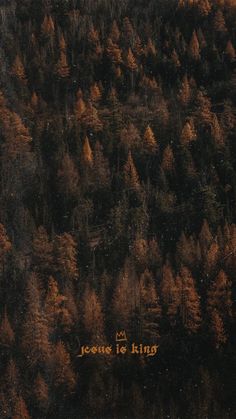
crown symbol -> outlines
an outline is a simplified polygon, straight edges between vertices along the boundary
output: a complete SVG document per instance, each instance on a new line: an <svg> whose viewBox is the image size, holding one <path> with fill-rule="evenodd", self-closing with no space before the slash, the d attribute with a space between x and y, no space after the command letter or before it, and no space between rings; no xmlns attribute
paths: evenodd
<svg viewBox="0 0 236 419"><path fill-rule="evenodd" d="M126 332L124 331L119 331L121 332L116 332L116 341L118 342L127 341L127 339Z"/></svg>

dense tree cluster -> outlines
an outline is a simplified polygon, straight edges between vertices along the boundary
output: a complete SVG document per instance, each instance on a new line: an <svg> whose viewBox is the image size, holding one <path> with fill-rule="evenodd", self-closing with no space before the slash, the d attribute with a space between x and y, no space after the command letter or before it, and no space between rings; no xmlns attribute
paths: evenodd
<svg viewBox="0 0 236 419"><path fill-rule="evenodd" d="M236 70L235 33L236 5L234 0L126 0L118 2L114 0L4 0L0 7L0 141L0 297L1 301L0 322L0 417L8 419L145 418L147 405L152 418L234 418L236 413L233 385L236 375L234 354L236 317L235 309L236 283L236 169L235 124ZM82 344L112 344L117 330L125 329L130 342L159 344L158 357L77 357Z"/></svg>

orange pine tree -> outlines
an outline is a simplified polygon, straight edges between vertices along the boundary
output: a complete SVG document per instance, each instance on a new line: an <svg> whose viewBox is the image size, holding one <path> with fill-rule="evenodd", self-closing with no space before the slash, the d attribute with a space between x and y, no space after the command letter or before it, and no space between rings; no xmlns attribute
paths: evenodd
<svg viewBox="0 0 236 419"><path fill-rule="evenodd" d="M107 43L107 45L106 49L107 53L111 60L114 64L118 65L122 63L122 55L121 50L117 44L113 42L111 38L108 38Z"/></svg>
<svg viewBox="0 0 236 419"><path fill-rule="evenodd" d="M156 56L157 55L157 51L155 46L151 38L148 38L148 40L145 50L146 55L149 54L153 56Z"/></svg>
<svg viewBox="0 0 236 419"><path fill-rule="evenodd" d="M169 172L173 172L174 170L175 164L175 160L172 148L171 147L169 143L168 145L165 149L163 153L162 161L161 166L163 170Z"/></svg>
<svg viewBox="0 0 236 419"><path fill-rule="evenodd" d="M180 301L179 300L179 293L173 273L172 269L169 263L166 263L163 267L162 274L161 285L160 283L161 298L163 302L164 308L170 320L171 324L175 323L179 305Z"/></svg>
<svg viewBox="0 0 236 419"><path fill-rule="evenodd" d="M146 269L140 278L139 288L140 308L140 318L141 336L149 341L151 340L155 342L159 336L159 323L161 315L161 309L155 285L154 279L151 273Z"/></svg>
<svg viewBox="0 0 236 419"><path fill-rule="evenodd" d="M11 347L15 340L15 337L14 332L9 321L8 316L6 310L5 311L0 326L0 345L4 346L5 347Z"/></svg>
<svg viewBox="0 0 236 419"><path fill-rule="evenodd" d="M69 77L70 73L70 69L68 65L66 53L64 50L61 50L60 53L60 57L58 62L56 66L56 72L59 77L59 78L64 79Z"/></svg>
<svg viewBox="0 0 236 419"><path fill-rule="evenodd" d="M39 406L40 410L47 410L49 405L49 391L48 386L42 375L39 372L34 382L33 389L33 394L37 404Z"/></svg>
<svg viewBox="0 0 236 419"><path fill-rule="evenodd" d="M124 166L124 178L126 186L131 189L138 190L140 189L140 183L138 174L134 164L131 152L129 150L128 158L126 163Z"/></svg>
<svg viewBox="0 0 236 419"><path fill-rule="evenodd" d="M63 157L60 168L58 169L57 176L57 182L59 190L61 193L68 197L72 197L76 195L78 191L79 175L76 167L74 162L67 152Z"/></svg>
<svg viewBox="0 0 236 419"><path fill-rule="evenodd" d="M104 331L104 315L102 311L101 303L100 303L99 299L94 290L89 287L87 287L84 294L83 299L83 323L85 330L88 335L91 342L96 343L104 343L105 338Z"/></svg>
<svg viewBox="0 0 236 419"><path fill-rule="evenodd" d="M114 20L112 24L111 32L110 33L110 37L114 43L117 43L119 41L120 37L120 33L116 20Z"/></svg>
<svg viewBox="0 0 236 419"><path fill-rule="evenodd" d="M64 234L56 236L54 241L55 263L55 268L56 270L64 281L77 279L79 275L77 265L77 245L71 234L65 232Z"/></svg>
<svg viewBox="0 0 236 419"><path fill-rule="evenodd" d="M12 247L12 245L10 241L5 228L3 224L0 223L0 264L2 265L7 254L8 254Z"/></svg>
<svg viewBox="0 0 236 419"><path fill-rule="evenodd" d="M17 55L13 63L11 71L13 75L23 82L24 83L26 83L26 78L25 69L21 59L19 55Z"/></svg>
<svg viewBox="0 0 236 419"><path fill-rule="evenodd" d="M148 125L145 131L144 136L144 147L147 151L152 153L156 151L158 149L158 145L157 144L156 139L152 130L150 126L151 125Z"/></svg>
<svg viewBox="0 0 236 419"><path fill-rule="evenodd" d="M106 187L110 185L110 172L109 163L108 159L104 156L103 151L101 144L97 141L95 145L94 152L94 163L93 167L94 171L94 180L98 187Z"/></svg>
<svg viewBox="0 0 236 419"><path fill-rule="evenodd" d="M182 267L180 271L180 275L177 276L176 282L179 293L179 299L180 303L179 308L179 313L182 323L184 327L188 333L196 333L201 325L201 314L200 299L198 294L196 290L194 280L188 268Z"/></svg>
<svg viewBox="0 0 236 419"><path fill-rule="evenodd" d="M196 61L199 60L200 60L200 47L196 32L195 30L194 30L191 38L188 51L190 58L191 58Z"/></svg>
<svg viewBox="0 0 236 419"><path fill-rule="evenodd" d="M220 315L223 320L227 319L232 316L232 301L231 282L228 277L223 270L221 270L210 286L208 292L207 307L210 314L216 310L218 311Z"/></svg>
<svg viewBox="0 0 236 419"><path fill-rule="evenodd" d="M45 15L41 26L41 30L44 35L53 35L55 30L55 26L52 17L49 15Z"/></svg>
<svg viewBox="0 0 236 419"><path fill-rule="evenodd" d="M132 72L136 71L138 67L137 64L136 60L130 47L127 54L126 64L128 69Z"/></svg>
<svg viewBox="0 0 236 419"><path fill-rule="evenodd" d="M197 137L193 122L192 123L188 121L187 121L184 126L181 133L180 140L181 145L186 146L188 145L197 139Z"/></svg>
<svg viewBox="0 0 236 419"><path fill-rule="evenodd" d="M34 269L40 272L47 272L51 269L53 258L52 254L53 246L53 245L49 240L48 234L43 226L40 226L36 231L33 240L33 263Z"/></svg>
<svg viewBox="0 0 236 419"><path fill-rule="evenodd" d="M228 58L232 61L234 61L236 57L236 54L235 49L231 41L232 40L228 40L226 47L226 48L225 52Z"/></svg>
<svg viewBox="0 0 236 419"><path fill-rule="evenodd" d="M187 106L189 104L191 97L191 90L187 75L185 74L184 78L183 78L181 87L180 91L179 98L180 101L183 106Z"/></svg>
<svg viewBox="0 0 236 419"><path fill-rule="evenodd" d="M73 371L71 363L70 357L64 345L60 340L56 345L54 349L53 366L53 383L56 389L60 390L62 395L66 392L73 393L76 385L76 377Z"/></svg>
<svg viewBox="0 0 236 419"><path fill-rule="evenodd" d="M101 94L100 88L99 87L97 83L96 83L90 87L90 100L95 103L100 101L102 95Z"/></svg>
<svg viewBox="0 0 236 419"><path fill-rule="evenodd" d="M41 292L40 291L38 278L35 274L31 274L31 276L28 280L25 294L26 306L27 308L24 320L22 325L21 344L23 352L30 367L37 365L44 365L49 363L51 355L51 346L49 340L48 326L44 312L42 308Z"/></svg>
<svg viewBox="0 0 236 419"><path fill-rule="evenodd" d="M82 153L82 160L86 167L87 166L93 166L93 163L94 161L92 149L91 149L88 137L86 135L84 142Z"/></svg>
<svg viewBox="0 0 236 419"><path fill-rule="evenodd" d="M224 142L223 133L218 119L216 114L213 114L212 119L211 131L212 137L217 147L219 147L219 148L224 146Z"/></svg>
<svg viewBox="0 0 236 419"><path fill-rule="evenodd" d="M121 130L120 139L121 137L121 144L128 150L134 148L140 148L141 146L141 139L139 131L132 123L129 123L129 125Z"/></svg>

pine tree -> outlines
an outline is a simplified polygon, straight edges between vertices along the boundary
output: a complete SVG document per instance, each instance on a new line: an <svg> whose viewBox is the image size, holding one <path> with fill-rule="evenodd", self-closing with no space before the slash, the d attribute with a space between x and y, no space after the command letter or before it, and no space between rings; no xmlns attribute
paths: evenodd
<svg viewBox="0 0 236 419"><path fill-rule="evenodd" d="M65 390L70 393L74 392L76 384L76 378L72 368L70 357L64 345L60 340L56 345L54 349L53 366L53 383L56 389L60 390L63 396Z"/></svg>
<svg viewBox="0 0 236 419"><path fill-rule="evenodd" d="M21 59L19 55L17 55L13 63L11 71L13 75L23 82L24 83L26 83L26 76L24 66Z"/></svg>
<svg viewBox="0 0 236 419"><path fill-rule="evenodd" d="M210 1L208 0L199 0L197 3L197 7L199 11L201 16L206 17L204 16L208 16L211 11L212 6L211 5Z"/></svg>
<svg viewBox="0 0 236 419"><path fill-rule="evenodd" d="M46 317L47 318L48 326L50 333L56 335L57 329L60 324L61 326L63 312L64 308L63 309L63 304L66 299L62 294L60 294L56 280L51 276L49 278L48 284L48 288L45 300L44 308Z"/></svg>
<svg viewBox="0 0 236 419"><path fill-rule="evenodd" d="M153 277L150 272L146 269L140 278L139 288L140 292L140 315L141 337L148 340L156 341L159 336L159 323L161 315L161 309Z"/></svg>
<svg viewBox="0 0 236 419"><path fill-rule="evenodd" d="M10 241L5 228L3 224L0 223L0 264L2 265L6 256L10 251L12 247L12 245Z"/></svg>
<svg viewBox="0 0 236 419"><path fill-rule="evenodd" d="M66 52L67 47L65 39L63 33L60 37L59 42L59 47L60 51Z"/></svg>
<svg viewBox="0 0 236 419"><path fill-rule="evenodd" d="M200 327L201 321L201 314L200 299L195 287L194 280L192 276L190 271L185 267L181 267L180 274L177 278L176 282L179 293L180 304L179 309L179 313L182 323L184 327L188 333L196 333Z"/></svg>
<svg viewBox="0 0 236 419"><path fill-rule="evenodd" d="M86 396L86 404L90 407L91 411L95 411L99 414L104 411L106 402L103 396L105 393L106 395L107 388L107 384L104 379L104 375L101 370L101 368L96 368L92 373L91 377L89 381L88 390ZM111 400L107 398L106 396L106 400Z"/></svg>
<svg viewBox="0 0 236 419"><path fill-rule="evenodd" d="M175 49L174 49L171 54L171 60L174 66L177 68L181 67L181 62L180 62L178 54Z"/></svg>
<svg viewBox="0 0 236 419"><path fill-rule="evenodd" d="M205 93L204 95L202 91L197 92L196 103L196 110L195 114L197 125L205 127L210 126L212 122L211 102L207 95Z"/></svg>
<svg viewBox="0 0 236 419"><path fill-rule="evenodd" d="M1 380L2 392L0 400L0 413L3 418L7 417L12 418L13 414L17 413L16 410L18 403L18 396L20 393L21 388L20 377L19 371L13 359L10 359L7 364L3 375Z"/></svg>
<svg viewBox="0 0 236 419"><path fill-rule="evenodd" d="M86 110L86 106L84 102L82 97L79 97L76 103L75 110L75 114L78 121L81 122L82 120L82 118Z"/></svg>
<svg viewBox="0 0 236 419"><path fill-rule="evenodd" d="M192 236L186 237L186 235L182 232L179 240L176 247L177 249L176 254L176 258L179 264L183 264L191 268L196 268L198 265L200 261L201 257L201 253L199 245L194 239Z"/></svg>
<svg viewBox="0 0 236 419"><path fill-rule="evenodd" d="M191 97L191 90L188 79L187 75L185 74L184 78L183 78L181 87L179 95L179 99L181 103L183 106L187 106L189 104Z"/></svg>
<svg viewBox="0 0 236 419"><path fill-rule="evenodd" d="M224 234L225 242L223 251L225 263L225 265L228 271L233 274L235 270L236 264L236 254L235 250L236 242L236 226L233 224L229 226L226 223L224 230Z"/></svg>
<svg viewBox="0 0 236 419"><path fill-rule="evenodd" d="M63 324L64 330L67 331L66 328L69 329L75 325L78 324L78 310L77 305L75 300L76 294L72 283L67 283L63 289L63 295L65 296L63 312L62 314ZM69 314L69 318L65 316L68 312Z"/></svg>
<svg viewBox="0 0 236 419"><path fill-rule="evenodd" d="M109 108L107 111L107 119L109 124L109 128L114 134L115 138L120 138L120 136L121 130L124 125L123 115L122 110L121 104L118 99L117 94L116 88L112 88L108 95L107 102Z"/></svg>
<svg viewBox="0 0 236 419"><path fill-rule="evenodd" d="M41 30L44 35L53 35L54 33L55 28L53 20L51 16L45 15L44 19L41 26Z"/></svg>
<svg viewBox="0 0 236 419"><path fill-rule="evenodd" d="M164 149L161 166L164 171L169 172L173 172L175 167L175 160L172 148L171 147L169 143L165 149Z"/></svg>
<svg viewBox="0 0 236 419"><path fill-rule="evenodd" d="M43 226L40 226L36 231L33 240L32 249L33 247L33 263L34 269L40 272L48 272L51 268L53 259L52 255L53 245L49 240L48 234Z"/></svg>
<svg viewBox="0 0 236 419"><path fill-rule="evenodd" d="M216 310L217 310L223 321L224 320L229 319L232 315L232 301L231 286L231 282L223 270L222 269L212 283L208 291L207 307L210 314Z"/></svg>
<svg viewBox="0 0 236 419"><path fill-rule="evenodd" d="M30 419L30 417L26 404L24 400L21 396L18 396L14 404L13 411L12 419Z"/></svg>
<svg viewBox="0 0 236 419"><path fill-rule="evenodd" d="M99 299L94 290L89 287L87 287L84 294L83 299L83 324L86 332L89 338L92 343L104 343L104 315L102 311L101 303L100 303Z"/></svg>
<svg viewBox="0 0 236 419"><path fill-rule="evenodd" d="M234 61L236 57L236 54L235 49L231 41L232 40L228 40L226 47L226 48L225 52L227 56L230 60L230 61Z"/></svg>
<svg viewBox="0 0 236 419"><path fill-rule="evenodd" d="M188 53L189 53L190 58L196 61L200 60L200 47L197 36L196 31L194 30L190 41Z"/></svg>
<svg viewBox="0 0 236 419"><path fill-rule="evenodd" d="M116 325L121 328L130 331L131 327L131 319L135 312L135 308L137 304L138 290L138 283L136 282L136 278L133 267L130 260L126 260L123 270L119 274L116 286L114 290L112 301L112 310Z"/></svg>
<svg viewBox="0 0 236 419"><path fill-rule="evenodd" d="M143 48L141 40L139 36L137 36L135 41L134 50L135 54L137 57L141 57L144 53L144 48Z"/></svg>
<svg viewBox="0 0 236 419"><path fill-rule="evenodd" d="M147 56L149 53L151 56L155 56L157 55L157 51L155 45L154 46L153 42L151 38L148 38L148 40L145 51Z"/></svg>
<svg viewBox="0 0 236 419"><path fill-rule="evenodd" d="M78 189L79 177L78 172L75 166L74 162L69 155L70 154L65 153L63 157L60 168L58 169L57 176L57 182L59 191L63 194L68 197L72 196L70 197L76 196Z"/></svg>
<svg viewBox="0 0 236 419"><path fill-rule="evenodd" d="M122 76L122 71L120 66L117 66L114 70L114 72L116 79L120 79Z"/></svg>
<svg viewBox="0 0 236 419"><path fill-rule="evenodd" d="M145 91L150 91L150 93L157 92L161 91L160 90L159 86L158 86L157 82L154 77L152 78L150 78L144 74L139 84Z"/></svg>
<svg viewBox="0 0 236 419"><path fill-rule="evenodd" d="M213 139L217 147L222 147L224 146L224 142L223 133L216 114L213 114L212 118L212 122L211 131Z"/></svg>
<svg viewBox="0 0 236 419"><path fill-rule="evenodd" d="M8 316L6 310L5 311L0 326L0 345L4 346L5 347L11 347L13 344L15 340L14 332L9 321Z"/></svg>
<svg viewBox="0 0 236 419"><path fill-rule="evenodd" d="M22 327L21 342L21 346L29 366L44 365L49 363L51 355L51 349L49 341L48 326L46 318L43 310L39 286L37 277L35 274L31 274L31 276L28 280L25 293L26 297L26 312Z"/></svg>
<svg viewBox="0 0 236 419"><path fill-rule="evenodd" d="M8 127L9 123L9 116L10 112L7 106L6 100L2 91L0 91L0 107L1 123L1 125L2 123L4 128Z"/></svg>
<svg viewBox="0 0 236 419"><path fill-rule="evenodd" d="M90 98L91 102L95 103L100 101L101 97L101 93L99 87L97 83L96 83L90 87Z"/></svg>
<svg viewBox="0 0 236 419"><path fill-rule="evenodd" d="M32 141L32 137L30 136L29 129L23 124L22 120L18 114L12 111L9 115L8 125L6 126L5 135L6 139L4 145L3 143L3 148L6 153L11 159L15 159L20 156L26 158L26 154L30 152L30 144Z"/></svg>
<svg viewBox="0 0 236 419"><path fill-rule="evenodd" d="M181 133L180 140L181 145L186 146L187 146L197 139L197 137L193 122L187 121L184 126Z"/></svg>
<svg viewBox="0 0 236 419"><path fill-rule="evenodd" d="M224 16L221 10L219 9L218 9L215 14L213 23L215 31L218 32L223 33L227 31L227 28L226 28Z"/></svg>
<svg viewBox="0 0 236 419"><path fill-rule="evenodd" d="M33 92L31 98L31 104L33 108L33 109L37 109L39 103L39 99L37 94L35 93L37 92Z"/></svg>
<svg viewBox="0 0 236 419"><path fill-rule="evenodd" d="M219 314L219 313L216 308L211 314L210 319L210 328L213 335L213 338L215 346L217 349L222 345L226 343L227 339L226 333L224 328L224 324L222 319Z"/></svg>
<svg viewBox="0 0 236 419"><path fill-rule="evenodd" d="M126 186L131 189L138 190L140 189L140 184L138 174L134 164L131 152L129 150L128 158L126 163L124 167L124 178Z"/></svg>
<svg viewBox="0 0 236 419"><path fill-rule="evenodd" d="M113 42L111 38L108 38L107 43L106 51L112 62L113 63L117 65L121 64L122 62L122 55L121 50L117 44Z"/></svg>
<svg viewBox="0 0 236 419"><path fill-rule="evenodd" d="M110 184L110 171L108 159L106 158L105 157L103 153L103 149L100 143L97 141L95 145L94 154L94 166L93 164L95 183L96 183L98 187L108 187Z"/></svg>
<svg viewBox="0 0 236 419"><path fill-rule="evenodd" d="M156 105L156 116L159 123L162 127L166 128L169 120L170 115L169 112L167 105L167 103L163 96L161 96L158 100L158 101Z"/></svg>
<svg viewBox="0 0 236 419"><path fill-rule="evenodd" d="M126 39L130 42L132 42L134 34L134 30L129 18L126 16L124 19L123 23L124 29L124 33L125 39Z"/></svg>
<svg viewBox="0 0 236 419"><path fill-rule="evenodd" d="M139 269L143 270L147 267L148 261L148 245L147 240L140 238L136 238L133 244L131 253L134 259L136 265Z"/></svg>
<svg viewBox="0 0 236 419"><path fill-rule="evenodd" d="M221 116L221 123L223 131L227 131L231 132L234 129L236 118L233 111L232 106L232 104L230 100L226 100L224 103L224 110Z"/></svg>
<svg viewBox="0 0 236 419"><path fill-rule="evenodd" d="M141 139L139 131L132 123L128 123L130 124L125 129L124 127L121 131L120 139L121 137L121 143L127 150L134 149L132 148L137 149L141 147Z"/></svg>
<svg viewBox="0 0 236 419"><path fill-rule="evenodd" d="M163 267L162 274L161 285L160 283L161 298L163 302L164 308L170 320L171 324L174 324L176 320L176 316L177 314L180 301L179 300L179 293L173 273L172 269L169 263L166 263Z"/></svg>
<svg viewBox="0 0 236 419"><path fill-rule="evenodd" d="M219 260L220 254L220 250L217 241L213 241L209 248L207 253L205 256L205 270L207 274L209 274L213 272L216 268Z"/></svg>
<svg viewBox="0 0 236 419"><path fill-rule="evenodd" d="M111 31L109 36L115 44L116 43L119 41L120 37L120 33L116 20L114 20L112 24L112 26Z"/></svg>
<svg viewBox="0 0 236 419"><path fill-rule="evenodd" d="M211 231L209 227L208 221L205 219L204 219L201 230L199 236L199 240L201 248L202 253L203 257L207 252L213 240L213 237Z"/></svg>
<svg viewBox="0 0 236 419"><path fill-rule="evenodd" d="M160 247L156 238L152 238L148 243L148 253L149 267L153 270L154 270L161 267L162 265L162 256L161 252Z"/></svg>
<svg viewBox="0 0 236 419"><path fill-rule="evenodd" d="M82 159L83 163L87 166L93 166L93 163L94 161L92 149L91 149L88 137L86 135L86 139L85 137L82 153Z"/></svg>
<svg viewBox="0 0 236 419"><path fill-rule="evenodd" d="M132 72L136 71L138 67L137 64L137 63L134 56L132 51L131 48L129 48L127 56L126 64L128 69Z"/></svg>
<svg viewBox="0 0 236 419"><path fill-rule="evenodd" d="M82 115L81 120L83 125L88 129L90 129L94 131L94 132L98 132L102 130L103 126L103 124L99 117L97 109L92 105L91 101L90 100L87 104L86 108Z"/></svg>
<svg viewBox="0 0 236 419"><path fill-rule="evenodd" d="M3 379L4 389L10 400L14 401L14 400L16 396L20 391L20 375L19 370L15 362L11 357L6 366L6 367Z"/></svg>
<svg viewBox="0 0 236 419"><path fill-rule="evenodd" d="M150 126L148 125L145 131L144 136L144 147L147 151L152 153L155 152L158 147L154 134Z"/></svg>
<svg viewBox="0 0 236 419"><path fill-rule="evenodd" d="M90 43L95 44L97 44L99 41L99 34L97 30L95 29L93 23L90 27L88 35L88 39Z"/></svg>
<svg viewBox="0 0 236 419"><path fill-rule="evenodd" d="M77 279L79 274L78 275L77 260L77 245L71 234L65 232L64 234L56 236L54 242L55 262L55 266L56 270L60 275L60 276L64 281Z"/></svg>
<svg viewBox="0 0 236 419"><path fill-rule="evenodd" d="M64 50L61 50L60 53L60 57L56 67L56 72L59 77L59 78L63 79L68 78L70 74L70 70L68 65L66 53Z"/></svg>
<svg viewBox="0 0 236 419"><path fill-rule="evenodd" d="M200 27L197 31L197 35L199 43L201 49L203 49L207 47L207 43L201 28Z"/></svg>
<svg viewBox="0 0 236 419"><path fill-rule="evenodd" d="M38 405L40 410L47 410L49 405L49 391L48 386L43 377L39 372L34 382L33 389L33 394L37 404Z"/></svg>

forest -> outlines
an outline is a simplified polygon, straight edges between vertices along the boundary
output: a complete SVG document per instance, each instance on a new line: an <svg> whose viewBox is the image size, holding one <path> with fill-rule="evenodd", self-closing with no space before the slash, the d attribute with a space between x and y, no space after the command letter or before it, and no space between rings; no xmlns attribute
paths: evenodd
<svg viewBox="0 0 236 419"><path fill-rule="evenodd" d="M236 100L236 0L0 0L0 346L0 419L232 419L236 417ZM122 331L128 343L159 346L157 355L88 353L78 357L82 347L114 347Z"/></svg>

